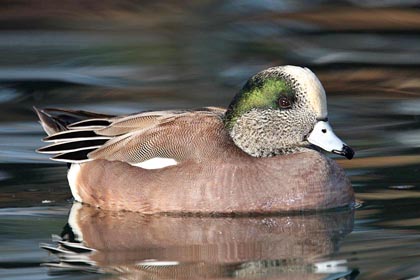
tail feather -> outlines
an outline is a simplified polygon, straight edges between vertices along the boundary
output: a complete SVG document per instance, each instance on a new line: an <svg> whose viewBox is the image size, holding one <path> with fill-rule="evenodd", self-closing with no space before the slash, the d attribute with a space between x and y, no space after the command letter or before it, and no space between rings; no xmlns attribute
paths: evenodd
<svg viewBox="0 0 420 280"><path fill-rule="evenodd" d="M66 126L65 123L49 114L44 110L39 109L35 107L33 107L33 108L37 115L44 130L47 134L48 135L52 135L58 132L66 130Z"/></svg>
<svg viewBox="0 0 420 280"><path fill-rule="evenodd" d="M57 109L59 108L46 108L41 110L52 116L59 119L64 122L65 122L66 126L71 124L74 123L89 119L105 119L115 117L115 115L102 114L98 113L81 110Z"/></svg>
<svg viewBox="0 0 420 280"><path fill-rule="evenodd" d="M81 129L95 127L102 128L107 126L111 124L111 123L109 120L105 119L86 119L88 120L84 120L77 122L73 123L67 126L70 129Z"/></svg>
<svg viewBox="0 0 420 280"><path fill-rule="evenodd" d="M68 141L81 140L85 139L86 140L95 138L104 139L109 139L112 137L101 136L97 135L93 130L66 130L46 137L42 140L45 142L53 142Z"/></svg>
<svg viewBox="0 0 420 280"><path fill-rule="evenodd" d="M51 158L52 160L65 162L72 163L80 163L84 162L89 161L88 154L93 151L97 149L99 147L90 147L83 149L79 149L76 151L68 152L60 154Z"/></svg>
<svg viewBox="0 0 420 280"><path fill-rule="evenodd" d="M88 154L106 143L112 137L97 135L94 130L108 126L111 122L106 119L115 117L116 116L78 110L56 109L53 108L41 109L34 107L34 110L38 116L41 124L48 136L43 139L46 142L54 142L53 144L39 149L38 152L43 153L58 154L50 159L71 163L78 163L88 161Z"/></svg>
<svg viewBox="0 0 420 280"><path fill-rule="evenodd" d="M105 119L115 117L114 115L101 114L80 110L76 110L60 109L50 108L40 109L33 107L34 110L38 116L41 124L48 135L50 135L66 130L68 130L68 126L72 124L91 119Z"/></svg>
<svg viewBox="0 0 420 280"><path fill-rule="evenodd" d="M108 141L108 138L104 139L100 139L95 138L91 139L78 141L67 142L61 143L63 142L54 143L54 144L43 147L37 150L37 152L42 153L53 154L69 152L77 151L81 149L99 147L104 144Z"/></svg>

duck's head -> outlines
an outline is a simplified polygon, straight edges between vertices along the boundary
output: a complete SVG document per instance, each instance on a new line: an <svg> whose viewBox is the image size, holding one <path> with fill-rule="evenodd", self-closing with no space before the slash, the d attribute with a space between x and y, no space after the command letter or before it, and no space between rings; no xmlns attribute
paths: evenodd
<svg viewBox="0 0 420 280"><path fill-rule="evenodd" d="M264 157L297 152L310 147L316 146L330 152L342 155L349 159L353 157L354 153L352 149L339 139L334 133L328 121L326 97L324 89L320 82L313 72L306 68L294 66L280 66L267 69L251 77L246 83L242 89L234 98L225 114L224 121L226 127L235 144L248 154L257 157Z"/></svg>

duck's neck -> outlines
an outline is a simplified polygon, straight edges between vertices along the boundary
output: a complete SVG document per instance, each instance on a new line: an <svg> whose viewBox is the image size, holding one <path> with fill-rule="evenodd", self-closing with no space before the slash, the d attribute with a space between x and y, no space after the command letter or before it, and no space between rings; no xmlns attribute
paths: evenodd
<svg viewBox="0 0 420 280"><path fill-rule="evenodd" d="M285 135L284 131L266 129L269 127L275 127L269 123L269 117L264 123L251 116L245 118L243 117L237 119L233 125L227 125L225 122L225 127L236 146L238 147L246 153L254 157L271 157L279 155L284 155L301 152L312 148L308 141L301 141L291 138L290 135Z"/></svg>
<svg viewBox="0 0 420 280"><path fill-rule="evenodd" d="M251 156L256 157L271 157L281 155L285 155L302 152L312 149L310 145L306 145L306 143L302 143L302 146L292 146L276 147L268 145L270 143L265 143L265 146L259 145L263 142L267 142L260 139L256 139L252 137L234 133L229 134L237 147L238 147L243 151Z"/></svg>

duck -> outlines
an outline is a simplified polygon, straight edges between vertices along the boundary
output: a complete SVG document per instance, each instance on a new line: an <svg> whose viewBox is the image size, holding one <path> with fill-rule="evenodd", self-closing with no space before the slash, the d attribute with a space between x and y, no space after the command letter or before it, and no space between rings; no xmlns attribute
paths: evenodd
<svg viewBox="0 0 420 280"><path fill-rule="evenodd" d="M34 108L47 135L43 140L48 144L38 149L39 153L52 154L52 160L68 163L69 168L67 177L74 200L105 210L140 212L144 214L208 214L212 215L265 214L295 211L313 211L354 206L354 193L351 183L344 170L332 159L325 155L323 150L352 159L355 151L334 134L328 118L326 93L320 81L312 71L304 67L288 65L272 67L261 71L250 77L242 88L235 96L227 108L208 107L186 110L145 111L129 115L119 116L76 110L48 108L42 109Z"/></svg>

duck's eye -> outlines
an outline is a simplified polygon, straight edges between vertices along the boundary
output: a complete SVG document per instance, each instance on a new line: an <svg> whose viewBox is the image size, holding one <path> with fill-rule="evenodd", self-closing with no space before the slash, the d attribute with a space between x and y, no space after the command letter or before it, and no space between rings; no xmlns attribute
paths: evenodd
<svg viewBox="0 0 420 280"><path fill-rule="evenodd" d="M280 108L285 109L292 107L291 106L291 105L290 101L286 98L284 97L282 97L278 100L278 104Z"/></svg>

